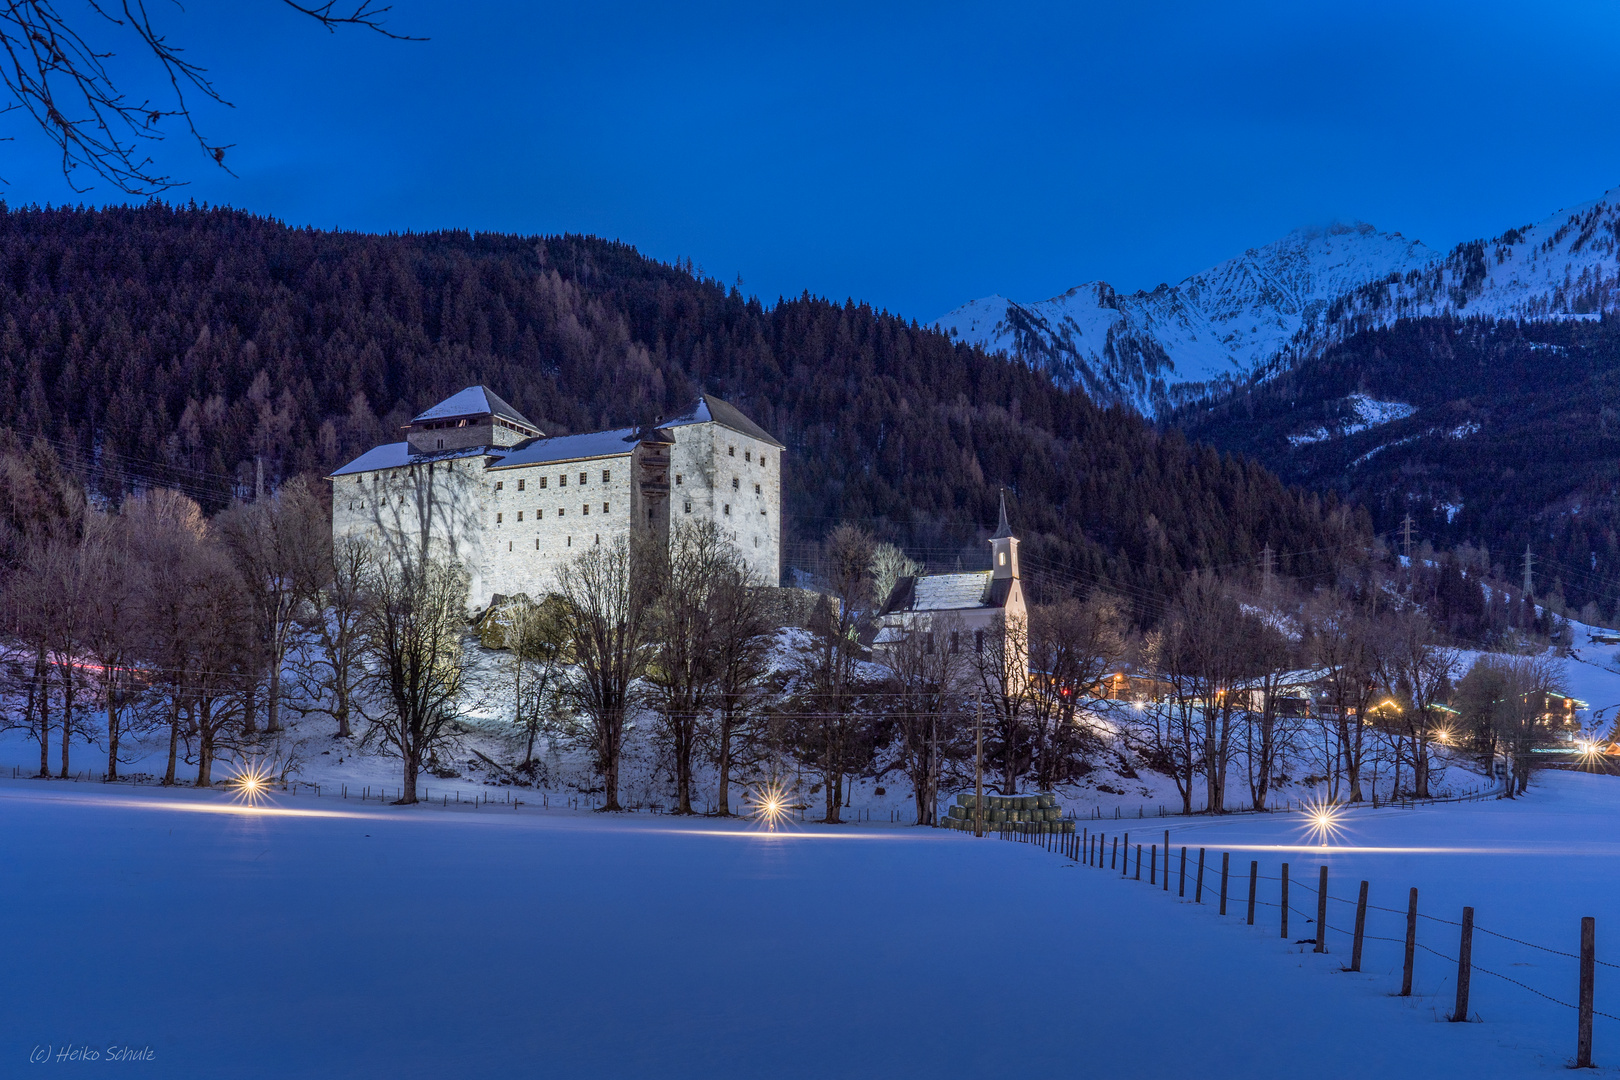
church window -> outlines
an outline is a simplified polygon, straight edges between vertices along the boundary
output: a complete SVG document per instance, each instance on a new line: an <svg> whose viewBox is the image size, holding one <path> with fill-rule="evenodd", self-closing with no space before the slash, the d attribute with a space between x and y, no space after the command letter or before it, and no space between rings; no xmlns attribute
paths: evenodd
<svg viewBox="0 0 1620 1080"><path fill-rule="evenodd" d="M676 486L681 486L683 483L683 474L676 474L675 480Z"/></svg>
<svg viewBox="0 0 1620 1080"><path fill-rule="evenodd" d="M1005 552L998 553L998 565L1006 566L1007 561L1007 556Z"/></svg>
<svg viewBox="0 0 1620 1080"><path fill-rule="evenodd" d="M684 503L684 512L689 514L692 510L692 504L688 501Z"/></svg>
<svg viewBox="0 0 1620 1080"><path fill-rule="evenodd" d="M499 491L503 489L503 481L496 481L495 486L495 490Z"/></svg>
<svg viewBox="0 0 1620 1080"><path fill-rule="evenodd" d="M582 515L588 515L590 511L589 508L589 504L583 504L582 509Z"/></svg>
<svg viewBox="0 0 1620 1080"><path fill-rule="evenodd" d="M542 475L539 479L539 489L545 489L547 486L548 477Z"/></svg>
<svg viewBox="0 0 1620 1080"><path fill-rule="evenodd" d="M524 491L526 482L525 479L520 478L517 482L517 491Z"/></svg>
<svg viewBox="0 0 1620 1080"><path fill-rule="evenodd" d="M497 524L500 524L502 521L502 514L497 512Z"/></svg>
<svg viewBox="0 0 1620 1080"><path fill-rule="evenodd" d="M587 482L587 478L588 474L585 472L581 472L579 475L579 483L584 486Z"/></svg>
<svg viewBox="0 0 1620 1080"><path fill-rule="evenodd" d="M602 482L605 484L610 483L610 470L604 469L602 473Z"/></svg>
<svg viewBox="0 0 1620 1080"><path fill-rule="evenodd" d="M735 491L740 490L740 480L736 477L732 477L732 489Z"/></svg>

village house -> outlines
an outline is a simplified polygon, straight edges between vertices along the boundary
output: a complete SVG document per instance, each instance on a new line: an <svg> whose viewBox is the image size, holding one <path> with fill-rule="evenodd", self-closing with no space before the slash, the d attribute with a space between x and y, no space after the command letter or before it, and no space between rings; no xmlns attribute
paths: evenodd
<svg viewBox="0 0 1620 1080"><path fill-rule="evenodd" d="M469 604L478 611L496 596L524 593L536 598L554 590L557 567L586 549L643 528L667 544L677 522L712 521L738 550L759 585L778 585L781 574L781 483L784 446L728 402L704 394L686 414L651 426L550 437L487 387L473 385L411 419L402 440L376 447L331 473L333 538L358 537L402 552L426 550L459 561L469 574Z"/></svg>

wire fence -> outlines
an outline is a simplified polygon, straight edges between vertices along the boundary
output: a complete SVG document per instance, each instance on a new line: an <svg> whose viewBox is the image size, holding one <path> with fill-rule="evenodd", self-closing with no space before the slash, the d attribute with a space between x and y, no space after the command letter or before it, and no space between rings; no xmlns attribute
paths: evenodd
<svg viewBox="0 0 1620 1080"><path fill-rule="evenodd" d="M1222 851L1211 861L1208 849L1180 846L1179 855L1173 853L1168 829L1149 843L1131 843L1130 834L1110 835L1084 827L1072 832L1039 832L1013 824L988 827L985 833L1003 840L1037 846L1079 864L1115 872L1121 880L1135 882L1188 899L1190 851L1197 851L1191 881L1193 903L1206 903L1206 894L1218 890L1220 915L1226 915L1233 900L1252 926L1258 907L1276 911L1280 936L1296 945L1312 945L1315 952L1326 953L1329 933L1352 941L1351 963L1344 970L1360 971L1364 941L1376 941L1404 947L1401 996L1411 996L1416 954L1422 952L1456 968L1457 1003L1447 1019L1457 1022L1480 1019L1469 1010L1471 975L1483 974L1577 1014L1576 1067L1592 1066L1592 1020L1597 1017L1620 1023L1620 1016L1595 1008L1595 967L1620 968L1620 964L1596 959L1594 918L1582 919L1580 952L1559 949L1476 924L1472 907L1465 907L1459 921L1418 911L1418 889L1410 890L1407 910L1368 903L1368 881L1362 880L1356 899L1335 896L1327 890L1328 867L1320 866L1317 884L1289 875L1290 863L1281 863L1278 875L1261 874L1258 860L1250 860L1243 895L1231 895L1231 853ZM1577 962L1574 1001L1473 960L1473 940L1476 933L1539 954ZM1457 929L1459 946L1456 956L1417 939L1420 923ZM1367 932L1368 912L1402 917L1406 924L1404 937ZM1294 915L1313 928L1311 937L1290 938L1289 915ZM1348 907L1354 915L1352 927L1336 926L1329 913ZM1276 885L1275 900L1260 897L1261 882ZM1295 900L1308 895L1316 898L1315 911L1299 907ZM1220 866L1218 884L1206 882L1212 861ZM1493 797L1489 792L1465 798Z"/></svg>

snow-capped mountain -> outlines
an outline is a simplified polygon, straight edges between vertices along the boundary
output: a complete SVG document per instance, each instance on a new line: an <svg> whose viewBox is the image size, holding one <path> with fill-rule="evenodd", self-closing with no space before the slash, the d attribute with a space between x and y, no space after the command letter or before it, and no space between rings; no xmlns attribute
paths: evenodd
<svg viewBox="0 0 1620 1080"><path fill-rule="evenodd" d="M1361 329L1392 324L1398 318L1451 314L1497 318L1550 319L1591 317L1620 306L1620 188L1593 202L1554 214L1536 225L1509 230L1493 240L1467 242L1442 255L1397 233L1383 233L1364 223L1336 224L1324 230L1301 230L1178 283L1122 296L1104 282L1089 282L1050 300L1024 305L995 295L963 306L937 320L941 330L1048 370L1059 384L1079 385L1099 400L1125 402L1147 412L1200 393L1211 384L1243 378L1270 365L1287 364Z"/></svg>
<svg viewBox="0 0 1620 1080"><path fill-rule="evenodd" d="M941 330L1047 369L1059 383L1080 385L1099 400L1127 402L1149 412L1174 395L1174 388L1243 376L1287 346L1308 326L1319 325L1332 302L1361 286L1433 264L1437 255L1420 243L1358 222L1301 230L1169 286L1123 295L1104 282L1089 282L1044 302L1021 304L996 296L969 303L937 320Z"/></svg>

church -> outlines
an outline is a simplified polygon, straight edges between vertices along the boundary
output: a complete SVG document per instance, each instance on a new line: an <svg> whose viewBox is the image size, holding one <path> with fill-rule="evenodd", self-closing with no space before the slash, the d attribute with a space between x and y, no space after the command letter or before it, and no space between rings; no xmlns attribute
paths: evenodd
<svg viewBox="0 0 1620 1080"><path fill-rule="evenodd" d="M333 538L358 537L402 552L426 549L459 561L469 575L469 603L475 610L486 607L494 596L524 593L537 598L554 590L556 568L585 549L644 528L668 544L674 522L712 521L737 548L758 584L776 586L780 582L782 549L781 485L784 446L734 406L704 394L685 415L650 426L550 437L486 386L464 389L413 418L403 430L404 440L378 446L331 473Z"/></svg>

